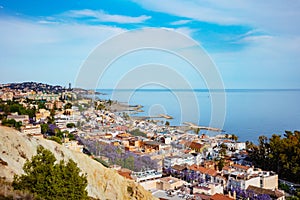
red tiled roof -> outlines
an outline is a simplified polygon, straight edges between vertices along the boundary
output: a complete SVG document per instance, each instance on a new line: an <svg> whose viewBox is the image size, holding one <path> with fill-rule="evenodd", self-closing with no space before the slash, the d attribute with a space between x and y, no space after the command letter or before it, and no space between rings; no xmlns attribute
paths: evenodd
<svg viewBox="0 0 300 200"><path fill-rule="evenodd" d="M194 164L190 166L189 165L189 169L193 171L199 171L199 172L204 174L208 169L201 166L199 166L195 164Z"/></svg>
<svg viewBox="0 0 300 200"><path fill-rule="evenodd" d="M202 194L197 193L193 195L196 197L200 197L200 199L205 200L209 200L210 198L210 196Z"/></svg>
<svg viewBox="0 0 300 200"><path fill-rule="evenodd" d="M247 189L245 190L252 191L256 194L268 194L270 197L275 198L279 198L285 195L281 192L277 190L272 191L272 190L261 188L250 185L249 185Z"/></svg>
<svg viewBox="0 0 300 200"><path fill-rule="evenodd" d="M115 137L122 138L127 138L131 136L131 134L127 133L121 133L119 134Z"/></svg>
<svg viewBox="0 0 300 200"><path fill-rule="evenodd" d="M225 166L221 169L223 170L227 170L226 171L230 170L230 167L229 166Z"/></svg>
<svg viewBox="0 0 300 200"><path fill-rule="evenodd" d="M192 165L188 166L188 169L193 170L198 166L195 164Z"/></svg>
<svg viewBox="0 0 300 200"><path fill-rule="evenodd" d="M211 176L215 176L217 175L217 171L213 170L214 169L210 169L200 166L199 166L195 164L194 164L190 166L189 165L189 169L193 171L198 171L203 174L207 174Z"/></svg>
<svg viewBox="0 0 300 200"><path fill-rule="evenodd" d="M213 161L208 160L210 161L205 161L205 163L203 164L208 165L214 165L216 163Z"/></svg>
<svg viewBox="0 0 300 200"><path fill-rule="evenodd" d="M206 173L207 174L211 176L216 176L217 175L217 171L212 169L208 169Z"/></svg>
<svg viewBox="0 0 300 200"><path fill-rule="evenodd" d="M192 149L196 150L200 150L203 146L202 144L196 142L192 142L189 144L187 145Z"/></svg>
<svg viewBox="0 0 300 200"><path fill-rule="evenodd" d="M250 167L249 166L245 166L236 164L233 164L233 167L236 168L244 170L248 170Z"/></svg>
<svg viewBox="0 0 300 200"><path fill-rule="evenodd" d="M188 149L187 149L183 152L186 153L186 154L190 152L192 151Z"/></svg>
<svg viewBox="0 0 300 200"><path fill-rule="evenodd" d="M173 169L177 171L181 171L187 168L186 167L185 165L175 165L171 167L173 168L171 169Z"/></svg>
<svg viewBox="0 0 300 200"><path fill-rule="evenodd" d="M211 200L233 200L233 198L231 198L222 194L219 194L218 193L214 194L212 197L211 195Z"/></svg>

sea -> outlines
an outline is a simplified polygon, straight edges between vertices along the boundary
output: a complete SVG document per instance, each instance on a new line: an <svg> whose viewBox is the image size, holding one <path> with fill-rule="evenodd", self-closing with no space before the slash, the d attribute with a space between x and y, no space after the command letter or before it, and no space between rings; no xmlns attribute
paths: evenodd
<svg viewBox="0 0 300 200"><path fill-rule="evenodd" d="M101 99L109 99L135 106L136 105L142 105L141 112L129 112L133 116L143 116L152 117L163 125L168 120L170 125L177 126L184 125L185 122L191 122L197 125L201 126L218 128L223 130L223 134L233 134L237 135L240 141L250 141L256 144L259 136L263 135L270 138L274 134L283 135L286 130L291 131L300 130L300 90L270 89L240 89L218 90L208 90L204 89L192 90L148 89L97 89L96 91L102 93L97 96ZM211 135L219 133L213 131L201 130L200 133ZM161 114L169 115L174 119L157 118Z"/></svg>

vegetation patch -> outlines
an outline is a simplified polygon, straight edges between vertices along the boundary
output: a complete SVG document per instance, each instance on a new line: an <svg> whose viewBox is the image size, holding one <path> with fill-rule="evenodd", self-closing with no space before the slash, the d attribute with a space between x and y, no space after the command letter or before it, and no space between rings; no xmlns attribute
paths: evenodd
<svg viewBox="0 0 300 200"><path fill-rule="evenodd" d="M29 160L24 164L23 169L25 174L19 176L15 175L12 185L15 190L26 191L36 195L38 198L47 199L87 199L87 193L86 189L87 185L87 178L85 174L81 174L81 172L74 161L70 160L66 163L62 160L56 164L56 159L52 152L48 150L41 146L39 146L37 150L37 155L33 156L31 160Z"/></svg>
<svg viewBox="0 0 300 200"><path fill-rule="evenodd" d="M259 136L259 144L256 146L254 145L252 150L250 156L255 165L256 166L260 167L265 170L272 171L278 173L281 179L285 179L291 181L295 183L300 183L300 132L298 131L291 132L287 130L283 136L275 134L270 138L263 136Z"/></svg>

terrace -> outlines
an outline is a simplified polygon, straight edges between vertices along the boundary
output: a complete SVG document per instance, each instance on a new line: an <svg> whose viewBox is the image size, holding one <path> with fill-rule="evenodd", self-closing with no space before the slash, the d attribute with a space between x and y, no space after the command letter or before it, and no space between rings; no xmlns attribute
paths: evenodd
<svg viewBox="0 0 300 200"><path fill-rule="evenodd" d="M136 172L132 172L131 177L137 182L141 182L149 180L158 179L162 177L162 173L155 170L146 170L148 171Z"/></svg>

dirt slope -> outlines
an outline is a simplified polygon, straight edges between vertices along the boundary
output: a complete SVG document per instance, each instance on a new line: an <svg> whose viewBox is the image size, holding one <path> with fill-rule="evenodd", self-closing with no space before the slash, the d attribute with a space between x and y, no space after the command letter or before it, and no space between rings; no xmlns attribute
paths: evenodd
<svg viewBox="0 0 300 200"><path fill-rule="evenodd" d="M89 196L100 199L146 199L155 199L149 192L145 190L139 185L122 177L112 169L108 169L86 155L81 153L72 151L52 141L41 138L37 138L23 135L19 132L11 128L0 126L0 177L5 177L7 181L12 181L14 174L19 174L23 173L22 167L27 159L31 159L32 156L36 154L36 149L38 145L41 145L47 149L54 153L55 157L59 160L63 159L67 160L71 158L75 161L81 170L88 175L88 185L87 189Z"/></svg>

